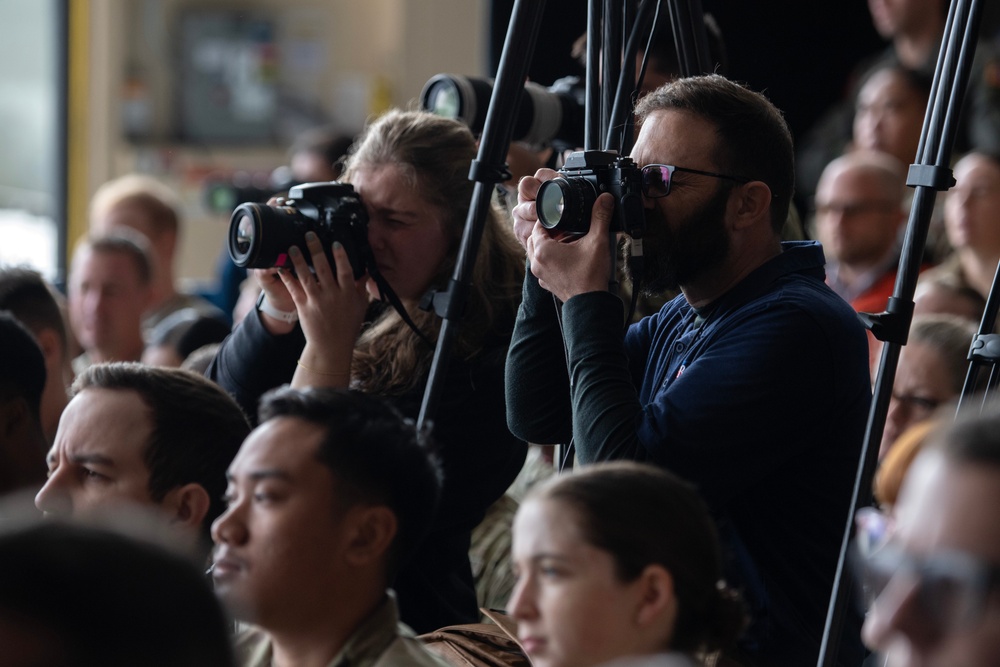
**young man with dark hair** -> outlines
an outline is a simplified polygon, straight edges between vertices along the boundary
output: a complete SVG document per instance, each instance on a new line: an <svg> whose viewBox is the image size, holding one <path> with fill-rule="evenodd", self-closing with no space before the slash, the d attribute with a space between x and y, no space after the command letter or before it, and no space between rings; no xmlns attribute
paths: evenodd
<svg viewBox="0 0 1000 667"><path fill-rule="evenodd" d="M184 527L182 534L207 545L211 522L224 510L225 471L250 429L246 416L231 397L205 377L183 370L149 367L134 362L93 365L74 381L72 398L63 415L54 444L48 455L49 479L36 498L36 506L47 513L75 516L113 512L122 501L159 506L171 522Z"/></svg>
<svg viewBox="0 0 1000 667"><path fill-rule="evenodd" d="M237 638L238 659L242 666L441 665L399 622L394 595L388 591L395 574L431 525L441 489L441 469L423 434L383 400L355 391L328 389L296 390L285 388L268 393L261 401L260 423L241 448L228 472L227 509L216 521L211 532L216 545L213 572L217 592L238 619L253 624Z"/></svg>
<svg viewBox="0 0 1000 667"><path fill-rule="evenodd" d="M980 403L975 400L976 412L962 414L955 422L943 421L907 472L892 518L866 511L857 544L864 545L858 574L869 598L874 600L864 622L865 643L880 652L889 667L924 666L989 667L1000 663L1000 516L996 509L1000 501L1000 418L995 401L983 415L977 414Z"/></svg>
<svg viewBox="0 0 1000 667"><path fill-rule="evenodd" d="M7 310L30 330L43 353L46 370L46 383L42 397L41 410L42 427L50 444L54 438L60 416L68 401L67 388L72 381L73 375L66 326L62 313L51 288L37 271L24 267L0 267L0 310Z"/></svg>
<svg viewBox="0 0 1000 667"><path fill-rule="evenodd" d="M792 667L816 662L871 395L865 332L854 311L825 284L823 249L815 242L781 242L780 231L788 215L793 188L792 139L780 112L765 97L718 75L681 78L642 97L636 110L640 131L631 156L641 170L641 200L644 207L642 287L652 292L679 289L682 294L623 332L623 301L607 290L613 275L610 223L616 202L609 193L596 199L588 233L567 244L538 223L535 200L541 185L557 174L548 169L521 180L513 223L531 261L507 362L507 411L511 431L528 442L573 443L580 463L627 458L658 463L698 485L720 524L730 583L744 592L754 619L741 647L746 663ZM847 665L862 652L856 633L841 655Z"/></svg>

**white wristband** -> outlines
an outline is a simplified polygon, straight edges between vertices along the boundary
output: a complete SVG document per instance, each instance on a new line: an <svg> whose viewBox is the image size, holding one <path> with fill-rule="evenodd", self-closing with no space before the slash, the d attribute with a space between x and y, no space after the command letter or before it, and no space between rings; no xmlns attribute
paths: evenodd
<svg viewBox="0 0 1000 667"><path fill-rule="evenodd" d="M262 291L259 296L256 305L257 310L274 318L287 323L293 323L298 321L299 317L296 310L286 311L280 310L273 306L266 298L266 293Z"/></svg>

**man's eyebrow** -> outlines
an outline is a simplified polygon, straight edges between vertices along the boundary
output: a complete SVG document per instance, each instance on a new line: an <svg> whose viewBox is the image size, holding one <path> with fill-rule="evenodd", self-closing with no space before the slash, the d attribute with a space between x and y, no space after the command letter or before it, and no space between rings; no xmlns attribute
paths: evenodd
<svg viewBox="0 0 1000 667"><path fill-rule="evenodd" d="M265 479L279 479L285 481L292 481L291 476L286 471L279 469L261 469L249 473L246 477L252 481L259 481ZM232 473L227 471L226 476L226 480L231 483L235 481L235 477Z"/></svg>
<svg viewBox="0 0 1000 667"><path fill-rule="evenodd" d="M84 454L71 454L67 457L73 464L95 464L109 466L114 466L115 462L109 457L99 454Z"/></svg>

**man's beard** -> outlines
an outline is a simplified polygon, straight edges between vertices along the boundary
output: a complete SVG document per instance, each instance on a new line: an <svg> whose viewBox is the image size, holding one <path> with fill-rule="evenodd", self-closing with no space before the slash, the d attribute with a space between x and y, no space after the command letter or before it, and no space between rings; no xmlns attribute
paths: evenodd
<svg viewBox="0 0 1000 667"><path fill-rule="evenodd" d="M732 187L722 183L713 197L687 216L672 230L658 208L646 209L646 224L643 238L644 254L644 268L641 275L643 296L655 296L664 292L675 292L682 286L689 283L703 273L715 268L725 260L729 252L730 242L724 221L726 207ZM626 256L625 266L626 274L630 279L634 279L630 267L630 259Z"/></svg>

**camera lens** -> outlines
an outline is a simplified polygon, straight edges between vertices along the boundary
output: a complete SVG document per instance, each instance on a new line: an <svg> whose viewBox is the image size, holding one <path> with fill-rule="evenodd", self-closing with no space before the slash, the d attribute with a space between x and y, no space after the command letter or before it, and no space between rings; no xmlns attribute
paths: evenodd
<svg viewBox="0 0 1000 667"><path fill-rule="evenodd" d="M534 82L526 82L524 89L524 95L514 114L511 139L541 145L551 141L577 146L583 142L585 122L585 106L582 100L570 92L546 88ZM425 84L420 96L422 108L445 117L458 119L464 123L476 134L482 132L491 100L494 82L490 79L481 79L449 74L437 74Z"/></svg>
<svg viewBox="0 0 1000 667"><path fill-rule="evenodd" d="M256 238L256 226L253 219L248 215L242 215L239 220L234 241L236 253L242 256L246 256L252 247Z"/></svg>
<svg viewBox="0 0 1000 667"><path fill-rule="evenodd" d="M232 214L228 234L228 248L231 259L237 266L245 268L268 268L284 264L287 260L287 250L294 245L305 247L303 236L308 227L307 222L294 208L276 208L261 204L245 203L237 207Z"/></svg>
<svg viewBox="0 0 1000 667"><path fill-rule="evenodd" d="M546 182L540 186L536 199L536 209L539 221L545 228L571 234L585 234L589 230L591 210L597 195L592 184L584 178L573 178L569 179L559 177Z"/></svg>

